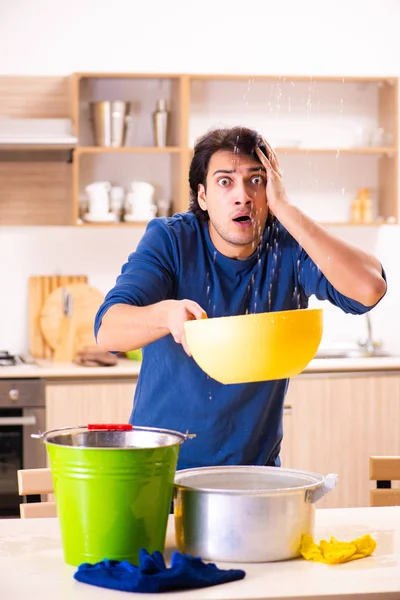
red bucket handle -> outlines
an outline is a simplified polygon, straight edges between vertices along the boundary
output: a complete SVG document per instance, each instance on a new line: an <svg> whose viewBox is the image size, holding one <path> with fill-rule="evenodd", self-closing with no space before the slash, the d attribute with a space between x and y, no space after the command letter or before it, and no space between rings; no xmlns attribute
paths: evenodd
<svg viewBox="0 0 400 600"><path fill-rule="evenodd" d="M88 430L96 430L117 431L131 431L133 428L132 424L89 424L88 426Z"/></svg>

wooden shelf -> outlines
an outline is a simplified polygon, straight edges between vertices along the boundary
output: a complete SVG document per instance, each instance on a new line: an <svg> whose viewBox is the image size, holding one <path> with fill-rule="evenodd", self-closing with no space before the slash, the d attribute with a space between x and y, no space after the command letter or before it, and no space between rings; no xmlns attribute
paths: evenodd
<svg viewBox="0 0 400 600"><path fill-rule="evenodd" d="M393 85L397 82L397 77L380 77L358 76L348 76L310 75L263 75L257 74L253 75L235 74L188 74L187 76L193 81L199 80L222 81L247 81L288 82L300 82L311 83L315 82L328 83L356 83L365 84L369 83L374 84L387 84Z"/></svg>
<svg viewBox="0 0 400 600"><path fill-rule="evenodd" d="M137 227L145 227L148 225L148 221L121 222L87 222L83 221L76 224L80 227Z"/></svg>
<svg viewBox="0 0 400 600"><path fill-rule="evenodd" d="M359 154L376 155L385 154L390 155L396 153L397 149L393 147L367 147L337 148L297 147L276 147L275 150L278 153L315 153L338 154Z"/></svg>
<svg viewBox="0 0 400 600"><path fill-rule="evenodd" d="M161 73L122 73L115 72L109 73L95 72L87 73L81 72L83 73L74 73L76 79L143 79L172 79L179 80L183 76L178 73L171 74Z"/></svg>
<svg viewBox="0 0 400 600"><path fill-rule="evenodd" d="M328 226L343 227L351 226L359 228L360 227L380 227L383 225L387 225L391 226L393 225L397 225L397 222L381 221L377 221L369 223L355 223L350 221L344 222L323 222L319 221L319 224L326 227Z"/></svg>
<svg viewBox="0 0 400 600"><path fill-rule="evenodd" d="M97 227L101 226L108 227L144 227L148 225L148 221L140 222L103 222L91 223L82 221L84 222L77 224L81 227ZM346 227L350 226L357 227L379 227L383 225L398 225L395 223L384 221L377 221L370 223L354 223L349 221L345 222L321 222L320 220L319 224L326 227L330 226L339 227Z"/></svg>
<svg viewBox="0 0 400 600"><path fill-rule="evenodd" d="M152 154L177 154L181 152L181 147L117 147L85 146L81 146L76 148L77 154L125 154L129 153Z"/></svg>
<svg viewBox="0 0 400 600"><path fill-rule="evenodd" d="M282 153L301 154L309 153L322 154L355 154L378 155L384 154L387 155L391 155L397 152L396 147L372 147L332 148L304 147L295 146L291 147L274 147L275 152L282 154ZM189 151L193 154L194 149L190 147Z"/></svg>

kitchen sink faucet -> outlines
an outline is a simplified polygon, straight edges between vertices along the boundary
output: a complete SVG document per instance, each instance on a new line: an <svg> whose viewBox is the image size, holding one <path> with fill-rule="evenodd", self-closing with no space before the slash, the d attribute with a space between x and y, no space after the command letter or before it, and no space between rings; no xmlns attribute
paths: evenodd
<svg viewBox="0 0 400 600"><path fill-rule="evenodd" d="M374 354L381 345L381 341L374 341L373 336L372 323L371 318L369 313L365 313L366 320L367 324L367 338L364 340L358 340L358 347L365 349L368 354Z"/></svg>

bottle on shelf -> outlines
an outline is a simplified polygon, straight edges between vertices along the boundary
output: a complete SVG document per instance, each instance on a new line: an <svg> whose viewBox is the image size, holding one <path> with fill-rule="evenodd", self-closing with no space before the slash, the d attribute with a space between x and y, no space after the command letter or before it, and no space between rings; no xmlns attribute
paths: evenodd
<svg viewBox="0 0 400 600"><path fill-rule="evenodd" d="M357 224L361 223L362 221L363 216L362 211L362 200L360 197L360 191L359 191L356 197L353 199L351 207L351 222Z"/></svg>
<svg viewBox="0 0 400 600"><path fill-rule="evenodd" d="M363 188L365 189L360 190L361 194L362 208L362 219L363 223L372 223L374 219L373 214L373 204L372 200L370 196L370 190L367 188Z"/></svg>
<svg viewBox="0 0 400 600"><path fill-rule="evenodd" d="M153 114L153 121L154 133L155 145L158 147L166 147L168 141L169 119L169 113L167 109L167 101L163 99L158 99L155 112Z"/></svg>
<svg viewBox="0 0 400 600"><path fill-rule="evenodd" d="M370 190L367 188L360 188L357 193L357 195L354 199L352 203L351 210L351 222L357 224L365 224L372 223L374 219L373 214L373 202L370 196Z"/></svg>

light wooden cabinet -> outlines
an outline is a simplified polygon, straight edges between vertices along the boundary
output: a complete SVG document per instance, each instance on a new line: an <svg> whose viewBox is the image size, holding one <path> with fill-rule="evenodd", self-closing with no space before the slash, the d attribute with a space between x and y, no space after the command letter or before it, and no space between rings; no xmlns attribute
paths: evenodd
<svg viewBox="0 0 400 600"><path fill-rule="evenodd" d="M369 505L369 491L372 485L369 480L369 456L374 455L400 455L400 373L389 373L318 375L303 375L291 381L285 403L284 426L284 438L281 457L283 467L289 467L318 472L324 475L331 472L339 474L338 487L318 503L318 507L353 507Z"/></svg>
<svg viewBox="0 0 400 600"><path fill-rule="evenodd" d="M86 425L90 423L127 423L133 407L133 398L137 380L107 379L109 380L81 380L46 383L46 429L70 426Z"/></svg>

